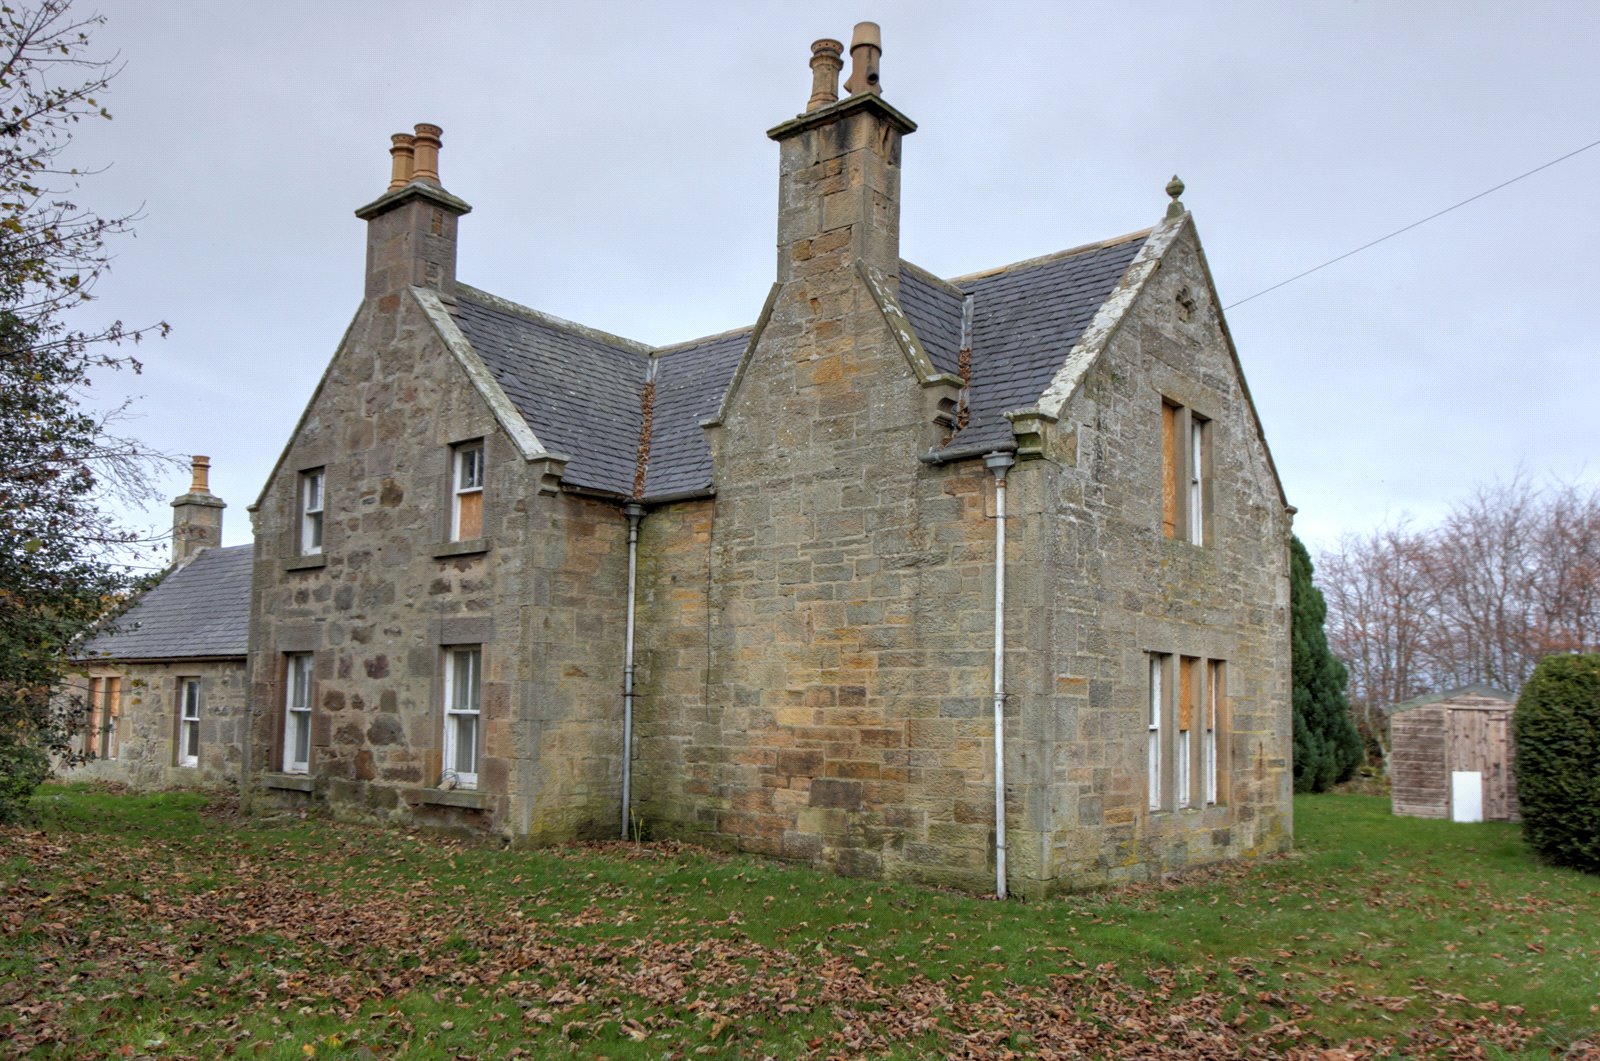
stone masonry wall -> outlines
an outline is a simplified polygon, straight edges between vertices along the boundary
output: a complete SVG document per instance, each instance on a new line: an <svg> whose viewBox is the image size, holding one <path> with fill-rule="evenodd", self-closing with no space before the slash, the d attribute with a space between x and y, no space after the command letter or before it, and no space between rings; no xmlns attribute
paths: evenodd
<svg viewBox="0 0 1600 1061"><path fill-rule="evenodd" d="M843 872L984 888L992 878L993 834L990 699L994 520L991 477L980 461L933 468L918 459L937 438L924 394L854 265L858 253L885 270L895 269L899 138L862 114L794 136L782 142L779 291L721 425L712 429L716 497L650 514L644 528L639 813L654 822L756 852L792 858ZM1015 666L1035 668L1031 613L1019 612ZM1034 548L1028 522L1011 527L1018 556Z"/></svg>
<svg viewBox="0 0 1600 1061"><path fill-rule="evenodd" d="M619 817L622 637L627 525L615 506L587 499L539 494L541 468L524 460L408 292L367 301L333 360L255 513L257 549L252 619L254 724L250 759L264 798L301 800L307 787L342 812L476 829L532 839L611 834ZM482 737L477 792L440 793L444 648L468 644L483 646ZM281 775L286 652L315 653L310 781ZM485 536L477 542L449 543L451 446L478 437L485 443ZM321 556L301 557L297 542L299 472L325 468L325 540Z"/></svg>
<svg viewBox="0 0 1600 1061"><path fill-rule="evenodd" d="M118 676L121 680L117 759L93 761L70 769L65 776L71 779L93 778L123 782L139 789L236 785L240 774L242 725L246 706L246 667L243 659L128 664L90 669L95 677ZM197 678L201 681L200 746L198 767L178 766L177 747L180 679ZM68 694L84 695L89 674L74 676L65 687Z"/></svg>
<svg viewBox="0 0 1600 1061"><path fill-rule="evenodd" d="M1049 522L1046 563L1056 572L1048 638L1055 674L1045 735L1053 747L1050 851L1044 866L1050 890L1090 887L1224 859L1287 849L1292 835L1287 543L1291 527L1222 329L1192 225L1180 235L1112 342L1050 433L1051 464L1043 465ZM1219 802L1213 807L1148 809L1146 718L1150 652L1225 661L1226 709L1219 751ZM1210 542L1200 546L1163 536L1161 409L1164 397L1211 419ZM1164 784L1173 785L1173 756L1168 745Z"/></svg>

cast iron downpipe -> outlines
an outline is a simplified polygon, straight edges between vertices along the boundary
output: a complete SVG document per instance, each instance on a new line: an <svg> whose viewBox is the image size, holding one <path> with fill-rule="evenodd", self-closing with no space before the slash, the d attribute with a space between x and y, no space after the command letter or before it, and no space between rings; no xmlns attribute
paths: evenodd
<svg viewBox="0 0 1600 1061"><path fill-rule="evenodd" d="M1006 476L1015 459L1010 452L996 451L986 454L985 463L995 476L996 557L995 562L993 687L995 839L996 897L1002 899L1007 898L1005 791L1004 762L1004 714L1005 684L1004 665L1005 631L1004 619L1006 534Z"/></svg>
<svg viewBox="0 0 1600 1061"><path fill-rule="evenodd" d="M644 511L640 504L630 503L623 508L629 524L628 535L628 552L623 710L623 734L621 820L620 837L626 841L629 834L631 803L631 767L635 660L634 656L636 579L638 530Z"/></svg>

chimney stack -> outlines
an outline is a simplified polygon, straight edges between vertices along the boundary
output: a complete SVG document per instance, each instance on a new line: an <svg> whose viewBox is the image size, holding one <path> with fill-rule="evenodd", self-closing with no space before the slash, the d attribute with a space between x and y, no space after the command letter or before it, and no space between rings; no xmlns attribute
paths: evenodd
<svg viewBox="0 0 1600 1061"><path fill-rule="evenodd" d="M174 508L172 558L173 564L183 564L204 549L221 547L222 513L227 505L209 491L209 457L195 454L192 458L192 478L189 491L173 500L170 505Z"/></svg>
<svg viewBox="0 0 1600 1061"><path fill-rule="evenodd" d="M780 145L780 195L777 278L781 284L802 277L810 284L852 284L857 259L881 274L893 286L899 275L899 213L901 138L916 129L915 123L880 98L877 57L881 50L879 26L863 22L855 27L849 97L838 101L835 87L841 63L839 42L823 38L811 46L812 91L805 113L767 132Z"/></svg>
<svg viewBox="0 0 1600 1061"><path fill-rule="evenodd" d="M391 178L384 195L356 211L356 216L368 222L367 261L365 291L366 299L394 298L410 286L433 288L446 302L453 302L456 275L457 219L471 210L471 206L444 190L439 179L439 155L443 132L437 124L417 123L413 133L401 133L391 136Z"/></svg>

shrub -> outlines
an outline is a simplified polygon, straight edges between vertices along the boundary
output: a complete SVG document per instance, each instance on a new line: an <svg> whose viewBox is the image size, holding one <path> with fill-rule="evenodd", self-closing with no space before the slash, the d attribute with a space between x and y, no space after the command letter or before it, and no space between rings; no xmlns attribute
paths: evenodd
<svg viewBox="0 0 1600 1061"><path fill-rule="evenodd" d="M45 752L31 744L21 744L0 738L0 822L15 820L22 812L33 792L50 775L50 761Z"/></svg>
<svg viewBox="0 0 1600 1061"><path fill-rule="evenodd" d="M1543 659L1522 691L1514 717L1516 783L1525 839L1541 858L1551 863L1600 874L1600 654L1551 656Z"/></svg>

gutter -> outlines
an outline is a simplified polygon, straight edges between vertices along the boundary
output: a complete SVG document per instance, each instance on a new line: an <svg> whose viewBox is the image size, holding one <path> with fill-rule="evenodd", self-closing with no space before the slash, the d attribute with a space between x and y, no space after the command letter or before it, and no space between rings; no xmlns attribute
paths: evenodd
<svg viewBox="0 0 1600 1061"><path fill-rule="evenodd" d="M918 458L924 464L937 465L981 456L987 458L995 454L1013 455L1017 447L1014 441L1001 444L971 444L960 447L949 447L941 449L931 449Z"/></svg>

